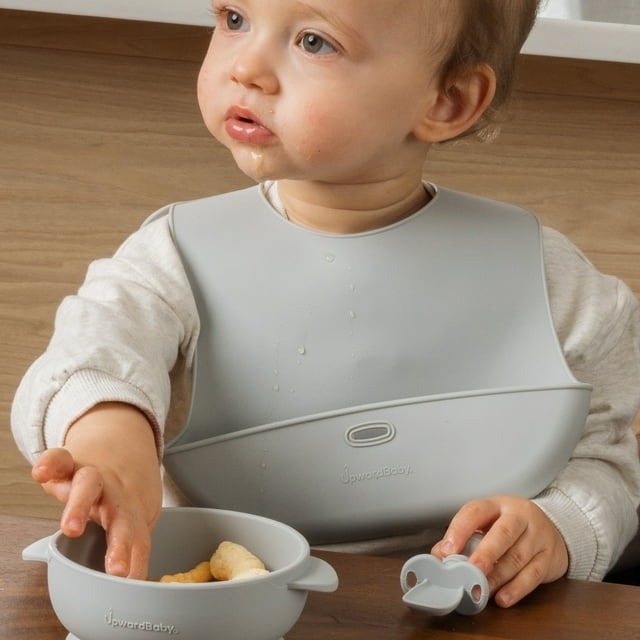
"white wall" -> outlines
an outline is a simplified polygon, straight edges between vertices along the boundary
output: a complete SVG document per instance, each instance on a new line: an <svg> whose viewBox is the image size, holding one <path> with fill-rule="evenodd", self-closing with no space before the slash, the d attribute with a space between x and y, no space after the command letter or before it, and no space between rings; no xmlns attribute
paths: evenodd
<svg viewBox="0 0 640 640"><path fill-rule="evenodd" d="M60 13L130 19L183 24L213 25L210 0L0 0L0 8L5 8L31 10L55 13Z"/></svg>
<svg viewBox="0 0 640 640"><path fill-rule="evenodd" d="M630 62L640 63L640 0L546 0L541 16L524 48L525 53L544 55ZM213 18L210 10L211 0L0 0L0 8L23 9L59 13L63 13L200 25L213 25Z"/></svg>

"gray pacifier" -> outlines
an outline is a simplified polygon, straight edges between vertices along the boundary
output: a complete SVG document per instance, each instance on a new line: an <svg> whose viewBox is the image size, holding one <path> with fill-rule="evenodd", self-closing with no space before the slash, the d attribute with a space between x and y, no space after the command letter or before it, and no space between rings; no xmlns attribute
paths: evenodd
<svg viewBox="0 0 640 640"><path fill-rule="evenodd" d="M478 545L482 538L481 534L475 534L469 541L462 554L451 555L441 560L430 554L420 554L412 557L404 565L401 571L400 582L404 594L403 601L408 607L440 616L455 612L466 615L471 615L481 612L485 607L489 598L489 588L486 576L479 568L469 562L468 558ZM415 586L410 586L410 582Z"/></svg>

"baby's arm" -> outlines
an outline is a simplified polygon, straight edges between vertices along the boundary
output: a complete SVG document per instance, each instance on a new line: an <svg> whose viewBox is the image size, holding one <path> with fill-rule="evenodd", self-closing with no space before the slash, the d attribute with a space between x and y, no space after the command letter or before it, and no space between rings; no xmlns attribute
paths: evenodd
<svg viewBox="0 0 640 640"><path fill-rule="evenodd" d="M562 234L545 229L545 253L548 286L554 323L569 366L577 379L592 385L591 405L584 432L569 462L547 489L534 500L561 532L569 551L568 578L601 580L613 566L638 529L637 508L640 501L640 466L637 443L632 427L640 399L640 312L637 299L625 284L613 277L599 273L578 250Z"/></svg>
<svg viewBox="0 0 640 640"><path fill-rule="evenodd" d="M54 334L45 353L29 368L17 391L12 408L12 428L16 443L27 459L34 464L33 476L51 493L67 504L61 525L71 535L79 533L88 518L95 519L106 528L109 542L108 569L117 573L144 574L149 532L158 508L159 461L163 445L163 430L172 394L169 373L180 354L188 373L200 324L188 281L172 240L166 217L141 229L124 243L113 259L94 262L78 294L65 299L58 310Z"/></svg>
<svg viewBox="0 0 640 640"><path fill-rule="evenodd" d="M162 501L160 470L154 433L144 414L133 406L117 403L105 403L96 406L75 422L68 431L64 448L55 448L44 452L33 466L32 474L35 480L42 484L44 489L66 505L60 523L63 532L71 538L82 534L89 519L99 523L106 530L108 551L105 560L105 570L111 574L145 579L150 549L150 532L159 514Z"/></svg>
<svg viewBox="0 0 640 640"><path fill-rule="evenodd" d="M569 462L547 489L533 500L500 497L469 503L456 515L443 539L433 550L440 557L461 550L476 528L488 533L470 558L488 573L498 604L512 604L542 582L552 580L566 573L571 578L600 580L611 568L637 529L636 511L640 497L640 466L636 441L631 426L638 407L640 383L640 316L636 299L625 285L614 278L600 274L565 237L546 229L545 234L545 254L549 294L555 326L568 363L576 378L593 386L590 411L584 433Z"/></svg>

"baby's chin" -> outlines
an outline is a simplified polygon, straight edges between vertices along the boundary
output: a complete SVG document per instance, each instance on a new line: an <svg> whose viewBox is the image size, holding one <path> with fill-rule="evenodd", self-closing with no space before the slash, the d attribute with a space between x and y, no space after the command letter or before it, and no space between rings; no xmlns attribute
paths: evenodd
<svg viewBox="0 0 640 640"><path fill-rule="evenodd" d="M234 159L239 169L245 174L256 182L263 182L267 180L274 180L282 177L270 168L265 158L264 150L259 147L253 147L248 149L244 149L241 153L234 153Z"/></svg>

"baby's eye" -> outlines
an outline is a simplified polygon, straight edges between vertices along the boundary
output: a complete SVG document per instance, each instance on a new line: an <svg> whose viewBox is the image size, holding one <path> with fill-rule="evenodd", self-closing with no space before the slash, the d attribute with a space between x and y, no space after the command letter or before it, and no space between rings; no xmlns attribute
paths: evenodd
<svg viewBox="0 0 640 640"><path fill-rule="evenodd" d="M229 30L235 31L239 31L245 29L245 21L242 15L232 10L228 10L226 13L226 25Z"/></svg>
<svg viewBox="0 0 640 640"><path fill-rule="evenodd" d="M224 8L214 9L215 19L216 25L222 26L229 31L246 31L248 28L248 24L244 17L238 12L232 9L224 7Z"/></svg>
<svg viewBox="0 0 640 640"><path fill-rule="evenodd" d="M312 32L309 32L302 35L298 43L303 50L309 53L319 55L325 55L337 52L336 51L335 47L324 38Z"/></svg>

